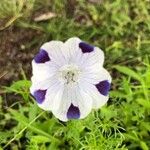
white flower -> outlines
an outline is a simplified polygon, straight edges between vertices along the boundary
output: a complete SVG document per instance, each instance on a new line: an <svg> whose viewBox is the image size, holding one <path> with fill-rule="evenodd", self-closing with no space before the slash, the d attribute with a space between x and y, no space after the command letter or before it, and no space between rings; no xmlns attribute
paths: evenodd
<svg viewBox="0 0 150 150"><path fill-rule="evenodd" d="M75 37L76 38L71 38L64 43L60 41L51 41L44 44L41 48L39 53L35 57L32 62L33 72L32 81L32 85L30 89L31 93L35 98L39 107L45 110L49 110L58 118L63 121L67 121L70 119L80 119L84 118L91 112L92 108L99 108L103 106L107 102L108 98L108 92L110 88L111 77L107 71L103 67L104 58L104 54L102 50L97 47L94 47L86 43Z"/></svg>

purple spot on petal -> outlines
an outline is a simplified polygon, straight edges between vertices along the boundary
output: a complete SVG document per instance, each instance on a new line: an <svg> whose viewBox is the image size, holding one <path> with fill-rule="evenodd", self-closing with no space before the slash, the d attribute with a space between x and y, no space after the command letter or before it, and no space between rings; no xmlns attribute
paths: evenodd
<svg viewBox="0 0 150 150"><path fill-rule="evenodd" d="M107 96L110 89L110 84L107 80L103 80L105 81L102 81L95 85L98 90L102 95Z"/></svg>
<svg viewBox="0 0 150 150"><path fill-rule="evenodd" d="M93 51L94 49L94 47L84 42L80 42L79 45L79 46L81 49L83 53L89 53Z"/></svg>
<svg viewBox="0 0 150 150"><path fill-rule="evenodd" d="M45 99L46 91L48 90L39 90L35 91L33 95L38 103L41 104Z"/></svg>
<svg viewBox="0 0 150 150"><path fill-rule="evenodd" d="M68 110L67 114L67 118L70 119L78 119L80 117L80 113L79 108L75 106L72 104L71 104Z"/></svg>
<svg viewBox="0 0 150 150"><path fill-rule="evenodd" d="M47 52L44 50L40 50L40 51L34 58L35 62L38 63L44 63L50 60L50 59Z"/></svg>

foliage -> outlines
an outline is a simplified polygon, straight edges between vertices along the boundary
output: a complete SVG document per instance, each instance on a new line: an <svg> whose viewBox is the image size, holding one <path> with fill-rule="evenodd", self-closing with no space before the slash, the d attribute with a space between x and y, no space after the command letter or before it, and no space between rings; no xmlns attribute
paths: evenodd
<svg viewBox="0 0 150 150"><path fill-rule="evenodd" d="M76 149L85 150L135 150L139 149L146 150L150 149L150 39L150 17L149 13L150 7L148 0L137 0L133 1L129 0L121 0L109 1L109 0L93 3L83 0L79 0L73 3L73 0L64 1L58 0L27 0L15 0L9 1L5 0L1 0L0 5L0 19L4 21L1 30L13 25L18 29L33 30L42 32L42 35L33 39L35 45L39 46L46 41L54 39L65 40L73 36L77 36L84 40L100 47L105 51L106 59L106 68L108 68L113 78L112 86L110 94L110 99L107 105L99 110L93 110L91 114L85 119L81 120L73 120L66 123L61 122L54 117L51 113L42 111L36 104L34 100L29 93L30 81L23 75L22 79L15 81L8 87L1 88L6 94L10 94L18 96L19 100L13 99L13 103L7 107L5 103L7 100L4 95L0 97L0 146L4 149L14 149L43 150L68 149L72 150ZM47 21L37 22L33 21L33 17L36 12L44 13L42 10L55 12L58 16ZM30 50L34 44L26 43ZM71 11L68 7L72 7Z"/></svg>

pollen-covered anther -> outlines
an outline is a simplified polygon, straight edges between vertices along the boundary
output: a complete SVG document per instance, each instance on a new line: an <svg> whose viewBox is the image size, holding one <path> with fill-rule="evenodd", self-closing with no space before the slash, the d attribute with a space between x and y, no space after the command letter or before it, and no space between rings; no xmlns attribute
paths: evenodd
<svg viewBox="0 0 150 150"><path fill-rule="evenodd" d="M75 73L70 71L69 71L65 74L66 84L69 84L71 82L75 82L74 76L75 78Z"/></svg>
<svg viewBox="0 0 150 150"><path fill-rule="evenodd" d="M79 68L75 65L66 65L62 67L59 71L59 79L67 85L72 85L78 83L81 70L80 72Z"/></svg>

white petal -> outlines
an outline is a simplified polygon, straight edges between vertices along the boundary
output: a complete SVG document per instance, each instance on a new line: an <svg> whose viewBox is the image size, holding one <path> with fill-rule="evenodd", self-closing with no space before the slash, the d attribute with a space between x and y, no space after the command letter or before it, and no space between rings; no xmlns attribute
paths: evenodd
<svg viewBox="0 0 150 150"><path fill-rule="evenodd" d="M53 105L54 105L53 109L52 111L56 118L60 119L62 121L66 121L68 120L67 116L67 112L69 107L71 104L71 94L73 93L71 93L69 88L67 87L68 86L64 87L64 89L60 98L54 101Z"/></svg>
<svg viewBox="0 0 150 150"><path fill-rule="evenodd" d="M79 38L75 37L68 39L65 43L65 48L67 51L66 55L69 59L69 63L73 63L79 65L81 62L83 54L80 48L79 49L79 44L81 41Z"/></svg>
<svg viewBox="0 0 150 150"><path fill-rule="evenodd" d="M73 56L78 52L80 51L79 44L81 41L79 38L75 37L69 39L65 42L65 46L67 50L68 54L67 53L68 57L72 57Z"/></svg>
<svg viewBox="0 0 150 150"><path fill-rule="evenodd" d="M97 47L94 47L94 48L93 52L87 53L84 54L82 58L83 60L84 58L84 62L81 64L83 69L85 70L96 69L96 70L101 67L103 66L104 60L104 54L102 50Z"/></svg>
<svg viewBox="0 0 150 150"><path fill-rule="evenodd" d="M92 103L93 101L92 107L95 109L99 108L106 104L109 98L108 94L107 96L102 95L97 89L94 85L86 82L82 82L82 85L87 94L92 98Z"/></svg>
<svg viewBox="0 0 150 150"><path fill-rule="evenodd" d="M58 100L60 101L56 101L55 100L56 104L53 110L52 111L54 115L58 118L63 121L67 121L68 120L67 115L68 110L71 104L72 104L78 108L79 110L79 115L80 113L79 119L85 118L91 111L92 109L92 99L82 88L78 87L71 89L67 87L65 87L64 90L62 97L63 98Z"/></svg>
<svg viewBox="0 0 150 150"><path fill-rule="evenodd" d="M42 45L41 49L43 49L47 51L50 58L52 62L53 62L59 66L59 67L67 63L68 60L67 59L65 54L66 52L64 45L64 43L60 41L52 41L48 42L43 45Z"/></svg>
<svg viewBox="0 0 150 150"><path fill-rule="evenodd" d="M30 91L32 95L33 95L33 94L35 91L40 89L43 90L47 89L57 83L59 83L58 79L57 81L57 76L55 75L51 76L53 77L47 78L47 79L42 81L38 80L37 81L35 77L34 79L34 76L31 78L32 84L30 88Z"/></svg>
<svg viewBox="0 0 150 150"><path fill-rule="evenodd" d="M80 79L81 77L81 83L82 81L82 80L92 84L96 84L102 81L106 80L110 81L108 82L111 83L111 79L112 80L110 75L108 71L102 67L98 67L100 68L95 69L97 68L93 68L92 70L92 68L88 70L88 69L82 73Z"/></svg>
<svg viewBox="0 0 150 150"><path fill-rule="evenodd" d="M54 75L58 69L58 68L54 63L50 62L49 62L38 64L37 64L33 59L32 64L33 78L39 81L42 81L47 79Z"/></svg>
<svg viewBox="0 0 150 150"><path fill-rule="evenodd" d="M102 50L97 47L93 47L93 51L85 53L82 51L79 45L81 44L79 43L86 43L82 41L78 38L74 37L75 38L71 38L65 42L65 46L67 50L68 53L66 54L69 58L69 62L72 63L77 64L81 69L85 70L95 67L93 66L98 67L96 66L101 67L102 67L104 62L104 54ZM87 43L86 45L88 45Z"/></svg>
<svg viewBox="0 0 150 150"><path fill-rule="evenodd" d="M62 97L63 89L63 85L58 82L57 81L54 85L48 88L45 98L45 100L42 104L38 104L39 107L45 110L49 110L53 111L51 110L55 109L56 102L59 102ZM56 104L59 105L59 104L60 103Z"/></svg>
<svg viewBox="0 0 150 150"><path fill-rule="evenodd" d="M80 112L80 119L81 119L85 118L91 111L92 109L92 99L88 94L83 88L82 86L79 86L79 88L76 93L77 97L78 105Z"/></svg>
<svg viewBox="0 0 150 150"><path fill-rule="evenodd" d="M40 89L41 90L47 90L46 93L44 101L42 103L38 103L38 106L44 110L51 110L56 108L58 106L55 104L61 100L63 91L63 87L64 85L59 82L56 77L57 76L54 76L49 79L41 82L33 82L31 87L30 90L33 96L34 94L34 92Z"/></svg>

